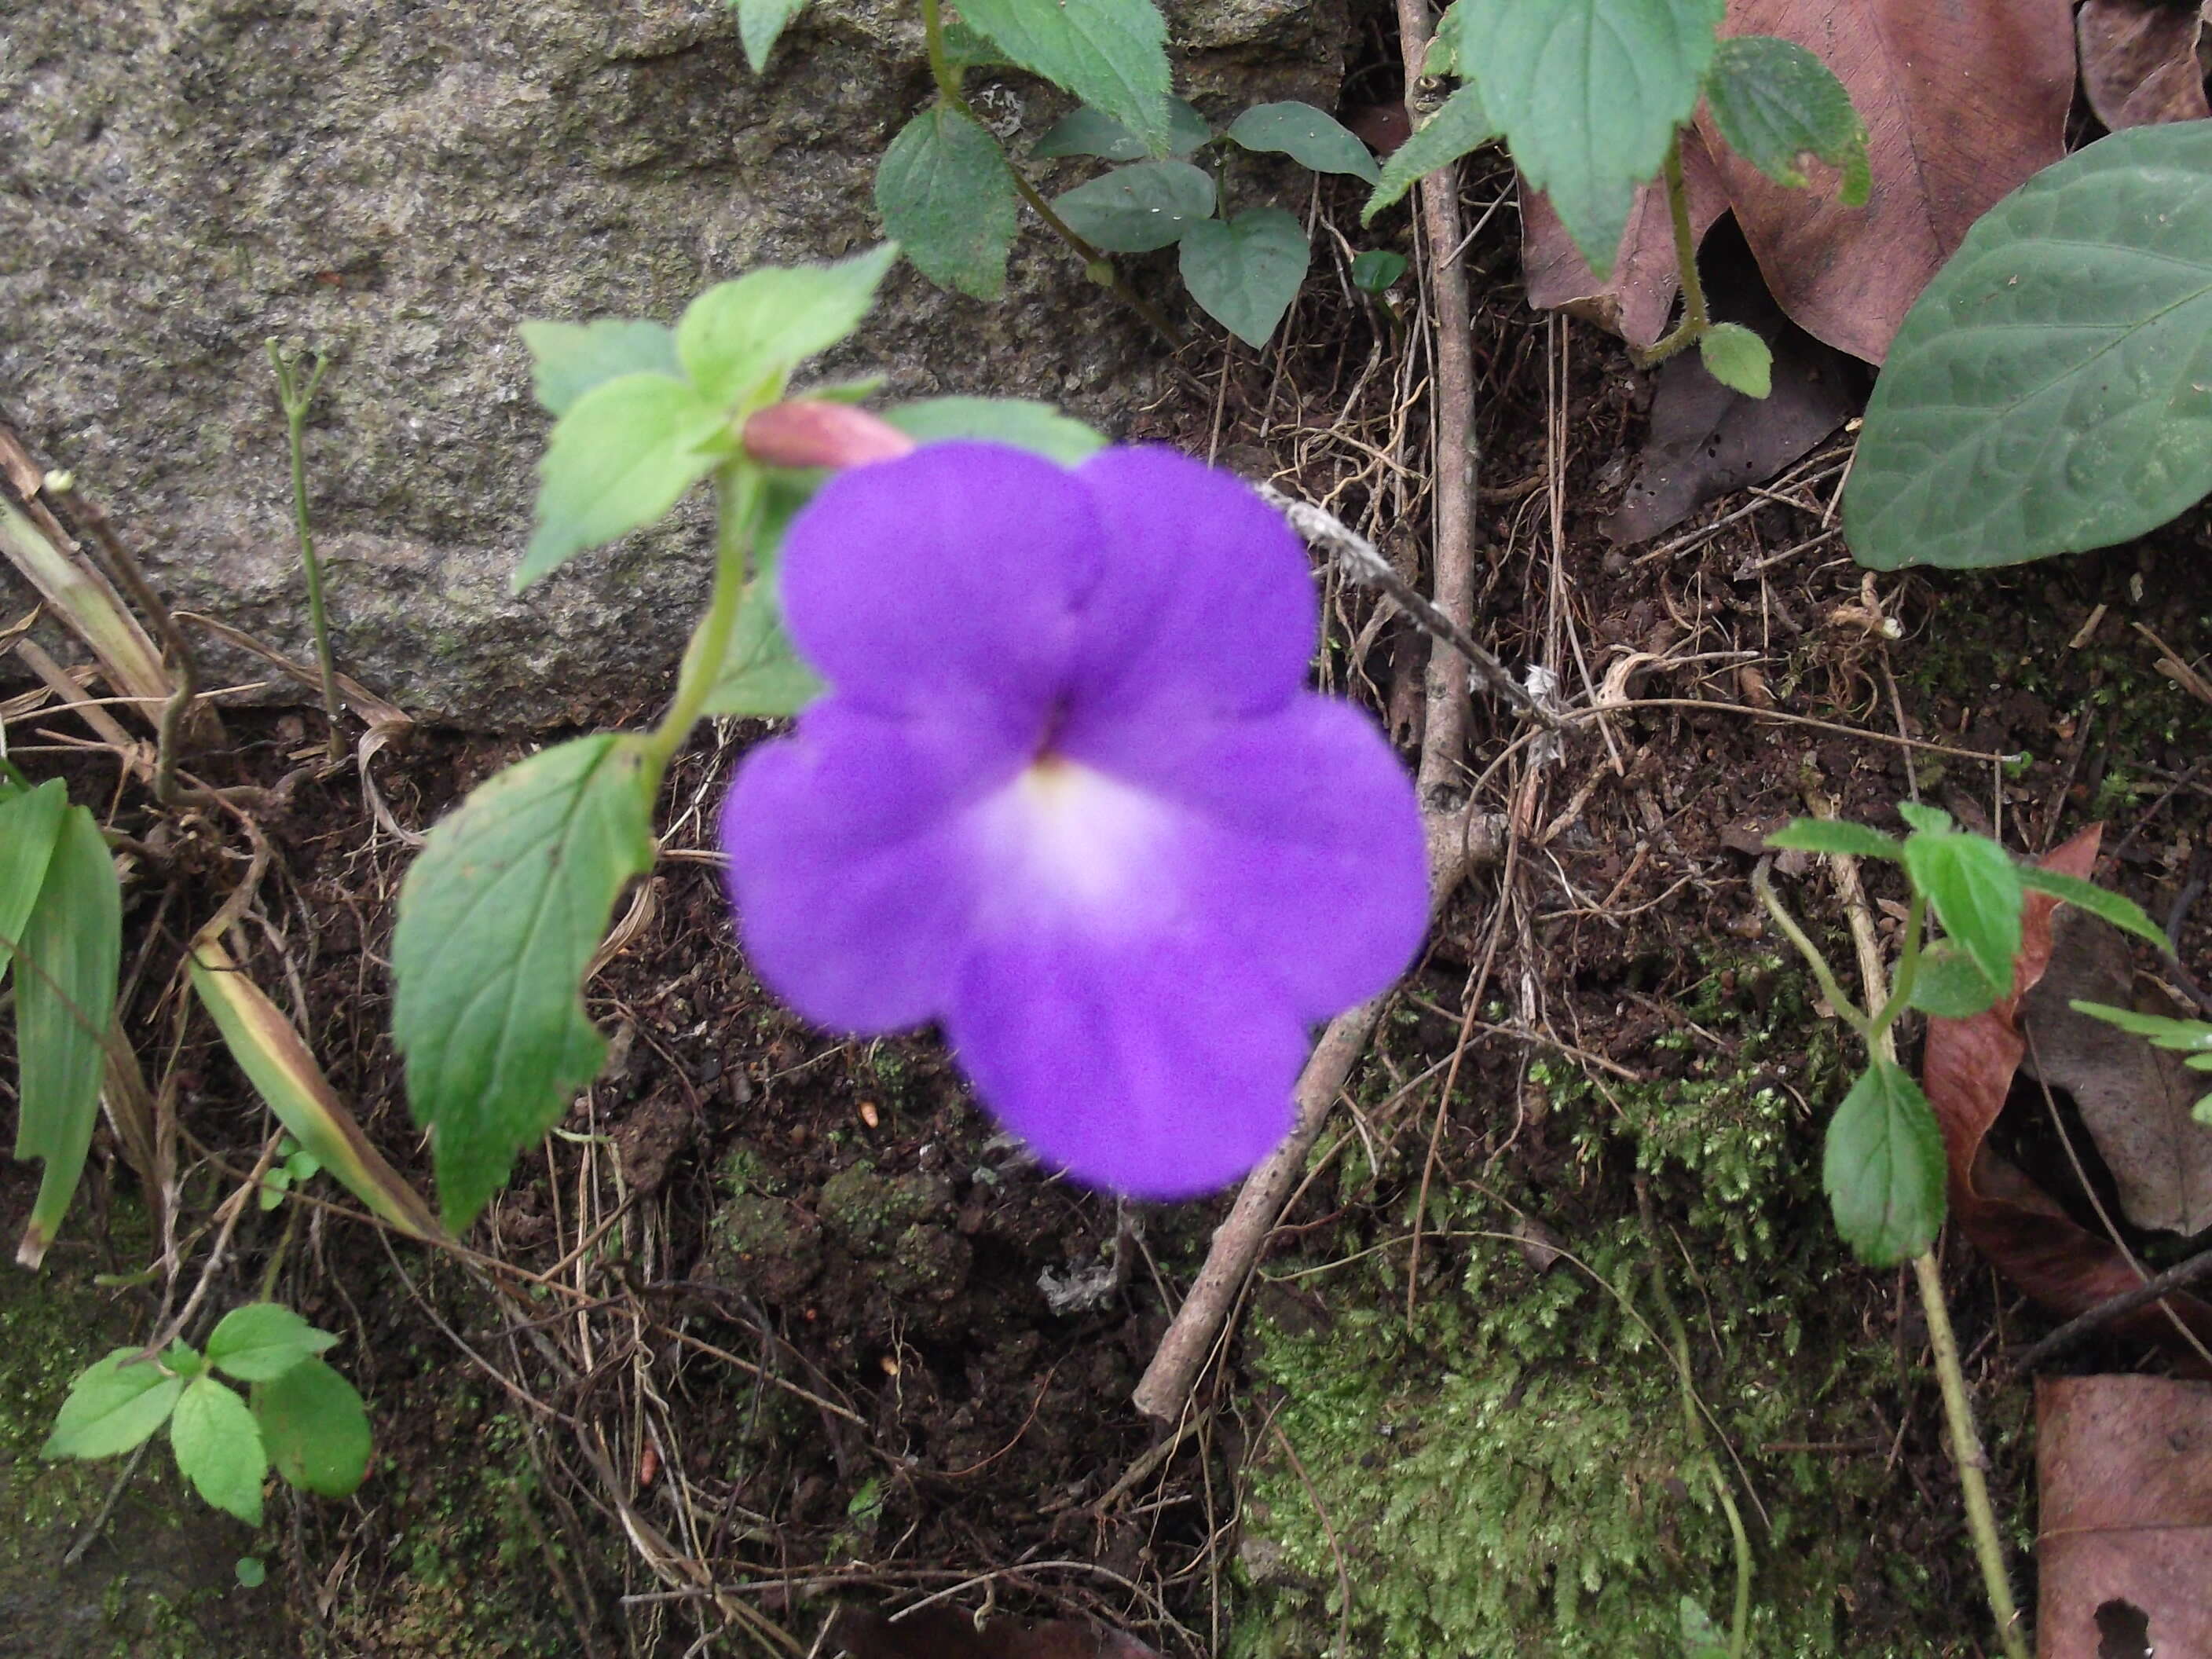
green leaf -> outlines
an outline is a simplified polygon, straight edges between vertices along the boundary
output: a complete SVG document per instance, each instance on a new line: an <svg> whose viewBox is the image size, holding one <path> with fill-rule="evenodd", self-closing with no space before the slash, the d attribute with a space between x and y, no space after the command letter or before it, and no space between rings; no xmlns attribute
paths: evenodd
<svg viewBox="0 0 2212 1659"><path fill-rule="evenodd" d="M2025 863L2019 866L2020 879L2026 889L2044 892L2151 943L2168 956L2175 953L2167 934L2134 901L2083 879Z"/></svg>
<svg viewBox="0 0 2212 1659"><path fill-rule="evenodd" d="M121 948L120 887L105 839L89 811L72 805L63 811L37 896L16 942L23 959L15 973L19 1100L15 1157L44 1160L40 1189L18 1248L18 1262L35 1267L56 1235L80 1178L98 1116L106 1038L113 1023Z"/></svg>
<svg viewBox="0 0 2212 1659"><path fill-rule="evenodd" d="M240 1587L250 1589L260 1587L266 1580L266 1569L264 1562L256 1557L241 1557L234 1563L234 1576Z"/></svg>
<svg viewBox="0 0 2212 1659"><path fill-rule="evenodd" d="M1152 0L1083 0L1070 5L1057 0L962 0L959 9L963 21L991 39L1012 62L1061 86L1085 103L1133 131L1154 156L1166 154L1170 134L1168 104L1170 85L1164 21Z"/></svg>
<svg viewBox="0 0 2212 1659"><path fill-rule="evenodd" d="M955 397L917 400L882 410L885 422L921 442L966 440L996 442L1030 451L1065 465L1073 465L1107 446L1107 439L1089 426L1043 403L1016 398Z"/></svg>
<svg viewBox="0 0 2212 1659"><path fill-rule="evenodd" d="M1383 162L1376 186L1361 211L1361 223L1369 224L1378 212L1399 200L1420 179L1498 137L1499 130L1486 111L1480 89L1471 82L1462 86Z"/></svg>
<svg viewBox="0 0 2212 1659"><path fill-rule="evenodd" d="M755 75L763 74L776 40L787 25L807 3L807 0L728 0L737 12L741 41L750 67Z"/></svg>
<svg viewBox="0 0 2212 1659"><path fill-rule="evenodd" d="M293 1487L331 1498L349 1496L359 1486L367 1472L374 1441L362 1397L342 1375L319 1359L308 1359L252 1390L252 1410L269 1455L278 1474Z"/></svg>
<svg viewBox="0 0 2212 1659"><path fill-rule="evenodd" d="M1030 156L1041 160L1079 155L1095 156L1115 162L1146 159L1148 154L1145 142L1116 120L1085 106L1080 106L1049 127L1030 149ZM1169 100L1170 119L1169 156L1185 159L1211 141L1214 135L1203 117L1186 100L1171 97Z"/></svg>
<svg viewBox="0 0 2212 1659"><path fill-rule="evenodd" d="M539 404L556 417L567 413L583 396L599 386L627 374L643 373L679 378L682 372L676 351L673 331L663 324L645 320L605 319L582 325L549 321L525 322L519 331L534 358L533 392Z"/></svg>
<svg viewBox="0 0 2212 1659"><path fill-rule="evenodd" d="M112 1456L131 1449L149 1437L167 1419L185 1386L183 1378L171 1374L153 1359L137 1360L139 1348L117 1348L79 1374L73 1383L40 1455L44 1458Z"/></svg>
<svg viewBox="0 0 2212 1659"><path fill-rule="evenodd" d="M405 1060L408 1091L416 1121L430 1130L443 1210L458 1228L471 1219L505 1177L515 1152L554 1123L603 1063L605 1044L586 1015L580 990L583 972L605 933L612 903L628 881L650 866L653 848L639 740L601 733L554 746L494 776L435 827L402 885L394 942L394 1038Z"/></svg>
<svg viewBox="0 0 2212 1659"><path fill-rule="evenodd" d="M1994 1004L2001 992L1984 977L1975 961L1951 940L1936 940L1923 947L1909 998L1909 1006L1940 1018L1965 1019L1984 1012Z"/></svg>
<svg viewBox="0 0 2212 1659"><path fill-rule="evenodd" d="M2195 1056L2188 1063L2198 1069L2212 1069L2212 1023L2142 1013L2133 1010L2078 1000L2069 1003L2075 1011L2094 1017L2148 1040L2163 1049L2190 1054Z"/></svg>
<svg viewBox="0 0 2212 1659"><path fill-rule="evenodd" d="M1764 35L1746 35L1721 41L1705 84L1707 103L1720 134L1731 148L1765 176L1788 186L1804 188L1809 183L1801 164L1807 154L1839 170L1844 174L1839 198L1845 206L1863 206L1871 189L1866 129L1841 82L1816 55L1794 42Z"/></svg>
<svg viewBox="0 0 2212 1659"><path fill-rule="evenodd" d="M1216 191L1209 174L1186 161L1146 161L1116 169L1065 192L1052 203L1055 212L1080 238L1109 252L1145 252L1169 246L1179 240L1192 224L1206 220L1212 212Z"/></svg>
<svg viewBox="0 0 2212 1659"><path fill-rule="evenodd" d="M732 414L744 413L778 397L793 368L847 338L864 320L899 249L890 242L834 264L763 268L707 290L690 304L676 328L678 358L702 398Z"/></svg>
<svg viewBox="0 0 2212 1659"><path fill-rule="evenodd" d="M1909 836L1904 845L1904 864L1915 887L1931 901L1947 932L1965 949L1990 985L2000 995L2012 988L2021 939L2023 889L2020 868L2001 846L1988 838L1957 831L1922 830Z"/></svg>
<svg viewBox="0 0 2212 1659"><path fill-rule="evenodd" d="M1314 172L1349 174L1373 185L1380 179L1377 165L1364 143L1332 117L1312 106L1298 101L1279 101L1255 106L1243 112L1228 129L1227 137L1248 150L1285 154Z"/></svg>
<svg viewBox="0 0 2212 1659"><path fill-rule="evenodd" d="M2212 121L2142 126L2113 134L2045 169L1978 220L1903 321L1869 404L1842 507L1846 538L1859 562L1880 569L1920 562L1950 568L1983 568L2130 540L2166 521L2212 489Z"/></svg>
<svg viewBox="0 0 2212 1659"><path fill-rule="evenodd" d="M1893 838L1866 826L1842 820L1824 818L1797 818L1765 837L1765 846L1777 849L1898 861L1904 856L1902 844Z"/></svg>
<svg viewBox="0 0 2212 1659"><path fill-rule="evenodd" d="M1195 223L1183 234L1178 267L1193 299L1232 333L1255 348L1264 344L1293 301L1307 270L1310 250L1304 230L1294 216L1278 207L1249 209L1227 222L1209 219Z"/></svg>
<svg viewBox="0 0 2212 1659"><path fill-rule="evenodd" d="M1369 249L1356 254L1351 263L1351 279L1355 287L1364 293L1380 295L1402 278L1409 265L1405 256L1388 249Z"/></svg>
<svg viewBox="0 0 2212 1659"><path fill-rule="evenodd" d="M179 1470L209 1504L257 1528L263 1519L262 1484L270 1466L259 1431L244 1400L233 1389L210 1376L202 1376L185 1387L170 1419L169 1433Z"/></svg>
<svg viewBox="0 0 2212 1659"><path fill-rule="evenodd" d="M0 985L6 981L14 943L21 939L40 892L68 802L65 785L57 778L28 791L11 791L0 799Z"/></svg>
<svg viewBox="0 0 2212 1659"><path fill-rule="evenodd" d="M1898 802L1896 809L1900 817L1914 830L1938 833L1948 830L1954 823L1950 815L1943 810L1912 801Z"/></svg>
<svg viewBox="0 0 2212 1659"><path fill-rule="evenodd" d="M1546 192L1571 237L1600 279L1607 278L1638 185L1656 176L1680 128L1692 115L1713 54L1725 0L1458 0L1452 45L1527 179Z"/></svg>
<svg viewBox="0 0 2212 1659"><path fill-rule="evenodd" d="M1753 331L1735 323L1719 323L1698 339L1701 359L1708 373L1723 386L1747 397L1763 399L1771 392L1771 354L1765 340Z"/></svg>
<svg viewBox="0 0 2212 1659"><path fill-rule="evenodd" d="M887 233L901 243L910 262L933 283L991 301L1004 293L1008 254L1018 231L1018 199L1012 174L996 139L969 117L940 102L918 114L896 137L877 167L874 198Z"/></svg>
<svg viewBox="0 0 2212 1659"><path fill-rule="evenodd" d="M826 687L818 676L798 655L783 628L773 580L763 576L749 583L740 600L731 642L720 672L708 694L703 710L707 714L773 718L793 716L821 696Z"/></svg>
<svg viewBox="0 0 2212 1659"><path fill-rule="evenodd" d="M1014 67L996 46L985 36L955 18L945 22L943 27L943 47L945 61L957 76L969 69L987 67Z"/></svg>
<svg viewBox="0 0 2212 1659"><path fill-rule="evenodd" d="M659 520L691 485L712 469L719 458L703 447L729 428L726 412L682 380L649 373L626 374L597 386L574 404L556 425L540 465L536 529L511 584L517 593L583 550L610 541Z"/></svg>
<svg viewBox="0 0 2212 1659"><path fill-rule="evenodd" d="M1678 1619L1685 1659L1728 1659L1727 1639L1695 1598L1683 1595L1678 1604Z"/></svg>
<svg viewBox="0 0 2212 1659"><path fill-rule="evenodd" d="M207 1362L233 1376L248 1382L263 1382L279 1376L296 1364L335 1346L339 1338L314 1328L293 1310L278 1304L264 1302L241 1305L227 1314L207 1339Z"/></svg>
<svg viewBox="0 0 2212 1659"><path fill-rule="evenodd" d="M1877 1057L1839 1105L1827 1131L1822 1182L1839 1232L1861 1261L1871 1267L1887 1267L1928 1249L1942 1222L1945 1207L1946 1158L1941 1132L1930 1105L1917 1084L1893 1062Z"/></svg>

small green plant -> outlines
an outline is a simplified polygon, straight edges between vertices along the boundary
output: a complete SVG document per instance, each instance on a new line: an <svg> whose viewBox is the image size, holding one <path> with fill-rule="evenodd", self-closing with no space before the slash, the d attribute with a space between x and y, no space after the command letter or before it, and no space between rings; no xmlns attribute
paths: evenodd
<svg viewBox="0 0 2212 1659"><path fill-rule="evenodd" d="M258 1201L263 1211L272 1210L282 1202L286 1193L310 1180L321 1172L321 1159L301 1146L289 1134L281 1138L271 1167L264 1175Z"/></svg>

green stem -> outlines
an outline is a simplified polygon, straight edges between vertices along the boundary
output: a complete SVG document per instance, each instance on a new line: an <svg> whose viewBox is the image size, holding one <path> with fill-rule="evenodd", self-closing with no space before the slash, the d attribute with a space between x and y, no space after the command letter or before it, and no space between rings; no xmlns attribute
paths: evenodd
<svg viewBox="0 0 2212 1659"><path fill-rule="evenodd" d="M1770 916L1807 961L1826 1000L1835 1012L1872 1045L1873 1025L1843 990L1826 959L1779 900L1773 890L1766 860L1763 860L1753 870L1752 886Z"/></svg>
<svg viewBox="0 0 2212 1659"><path fill-rule="evenodd" d="M1650 367L1668 359L1702 338L1711 328L1707 303L1697 265L1695 242L1682 167L1679 133L1667 153L1663 168L1663 177L1674 234L1680 281L1685 303L1684 320L1675 330L1636 356L1640 366Z"/></svg>
<svg viewBox="0 0 2212 1659"><path fill-rule="evenodd" d="M313 545L310 525L304 453L304 427L312 403L328 364L319 353L303 389L295 380L296 360L287 361L273 337L266 342L266 351L277 376L281 404L287 421L296 532L307 589L309 611L328 728L329 756L335 764L344 758L334 657L330 640L322 569Z"/></svg>
<svg viewBox="0 0 2212 1659"><path fill-rule="evenodd" d="M702 714L726 656L749 571L750 550L759 525L763 495L760 470L748 460L726 461L714 473L719 526L715 573L708 611L696 629L682 662L676 692L660 723L642 739L643 786L649 796L656 793L667 768Z"/></svg>
<svg viewBox="0 0 2212 1659"><path fill-rule="evenodd" d="M1900 956L1890 996L1873 1018L1868 1035L1869 1046L1880 1050L1894 1022L1907 1010L1922 955L1927 902L1916 887L1911 892Z"/></svg>

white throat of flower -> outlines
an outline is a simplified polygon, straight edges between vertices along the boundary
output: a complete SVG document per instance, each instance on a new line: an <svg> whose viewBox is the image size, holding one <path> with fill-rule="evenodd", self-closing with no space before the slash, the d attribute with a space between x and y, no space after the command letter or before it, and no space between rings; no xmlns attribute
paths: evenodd
<svg viewBox="0 0 2212 1659"><path fill-rule="evenodd" d="M1091 768L1048 752L1038 757L979 808L977 823L985 858L1003 883L1006 920L1079 920L1091 924L1136 924L1156 914L1164 890L1160 860L1173 830L1173 811L1160 799Z"/></svg>

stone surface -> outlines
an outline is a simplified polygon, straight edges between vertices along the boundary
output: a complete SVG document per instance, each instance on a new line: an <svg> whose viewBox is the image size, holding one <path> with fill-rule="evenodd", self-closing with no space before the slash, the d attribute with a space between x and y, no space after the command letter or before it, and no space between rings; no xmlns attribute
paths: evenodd
<svg viewBox="0 0 2212 1659"><path fill-rule="evenodd" d="M647 710L664 691L702 590L707 515L695 500L665 529L589 555L518 601L506 581L528 533L534 465L547 422L531 401L519 321L627 314L672 319L695 293L758 263L834 257L877 234L869 195L874 158L928 94L915 7L902 0L817 0L786 37L765 79L749 76L722 0L0 0L0 412L49 464L73 468L143 550L170 598L305 657L304 597L290 538L287 459L263 340L325 349L334 359L309 435L310 484L342 666L428 718L487 728L599 720ZM1160 392L1161 349L1039 232L1019 246L1009 301L996 307L938 292L902 268L866 333L824 365L827 373L885 369L896 393L994 392L1052 398L1117 431ZM1342 61L1345 0L1188 0L1170 9L1187 89L1212 114L1283 95L1330 101ZM979 102L1018 147L1065 106L1050 88L1018 77L981 88ZM24 608L0 576L4 616Z"/></svg>

